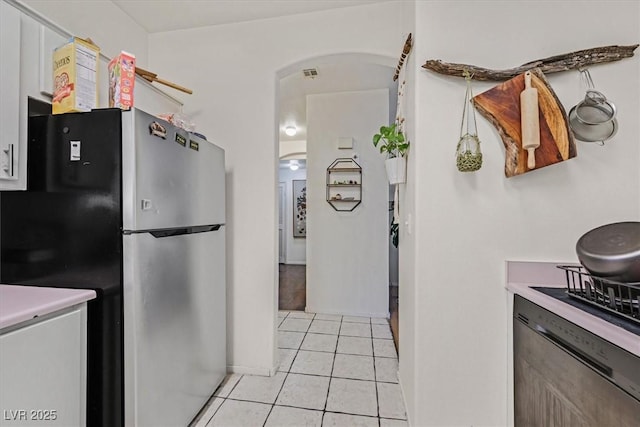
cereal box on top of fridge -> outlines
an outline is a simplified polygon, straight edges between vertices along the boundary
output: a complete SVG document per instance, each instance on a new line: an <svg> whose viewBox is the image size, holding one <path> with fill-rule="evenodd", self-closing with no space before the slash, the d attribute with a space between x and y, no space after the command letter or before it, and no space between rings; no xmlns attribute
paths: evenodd
<svg viewBox="0 0 640 427"><path fill-rule="evenodd" d="M89 41L76 37L72 37L69 42L55 49L53 53L53 75L54 89L52 107L53 114L58 114L77 111L89 111L98 106L98 88L97 83L98 63L100 48Z"/></svg>
<svg viewBox="0 0 640 427"><path fill-rule="evenodd" d="M108 65L109 77L109 108L120 108L124 110L128 110L132 108L134 104L135 65L135 55L122 51L118 56L113 58Z"/></svg>

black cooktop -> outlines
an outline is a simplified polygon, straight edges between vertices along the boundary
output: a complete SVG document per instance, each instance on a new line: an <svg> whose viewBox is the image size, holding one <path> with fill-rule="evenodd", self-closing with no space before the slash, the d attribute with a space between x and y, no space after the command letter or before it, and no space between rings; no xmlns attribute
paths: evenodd
<svg viewBox="0 0 640 427"><path fill-rule="evenodd" d="M570 297L567 293L565 288L537 287L532 287L532 288L547 295L588 313L624 329L636 335L640 336L640 325L636 324L632 321L608 311L589 304L578 299Z"/></svg>

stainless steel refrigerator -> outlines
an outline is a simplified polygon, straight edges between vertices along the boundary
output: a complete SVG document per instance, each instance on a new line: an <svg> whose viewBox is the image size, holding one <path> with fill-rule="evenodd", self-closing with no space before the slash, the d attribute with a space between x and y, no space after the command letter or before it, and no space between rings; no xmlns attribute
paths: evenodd
<svg viewBox="0 0 640 427"><path fill-rule="evenodd" d="M29 118L28 191L3 193L0 208L0 283L95 289L99 297L89 304L88 329L87 426L186 426L196 416L226 374L225 271L225 188L224 151L219 147L140 110L103 109L85 113L37 116Z"/></svg>

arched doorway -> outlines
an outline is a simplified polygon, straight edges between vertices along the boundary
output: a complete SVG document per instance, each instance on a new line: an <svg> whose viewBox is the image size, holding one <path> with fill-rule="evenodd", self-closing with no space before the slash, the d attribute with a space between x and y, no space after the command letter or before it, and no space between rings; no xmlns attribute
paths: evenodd
<svg viewBox="0 0 640 427"><path fill-rule="evenodd" d="M367 91L385 88L388 92L388 116L378 126L392 121L395 115L396 99L397 93L392 78L397 59L377 55L355 53L351 54L337 54L306 59L285 67L277 72L276 99L276 120L279 131L278 143L307 141L306 97L332 93ZM351 151L336 152L336 156L359 156L358 150L366 148L361 145ZM291 126L295 126L299 132L294 138L287 136L284 131ZM288 203L277 203L280 209L291 210L294 208ZM358 139L357 144L370 144L370 136ZM312 232L307 235L305 242L305 250L308 246L315 233ZM315 199L320 204L324 204L324 196L318 198L318 190ZM340 312L345 307L335 307L335 309L329 308L330 312ZM329 165L315 164L314 170L322 169ZM314 165L314 158L306 158L307 165ZM306 277L315 269L310 265ZM305 113L295 114L296 109ZM308 209L313 210L314 206L309 204ZM313 179L319 180L317 173ZM285 239L287 245L291 239ZM278 263L282 260L278 254ZM363 315L372 314L364 311ZM380 165L384 158L380 157ZM304 262L307 263L306 252ZM282 156L283 150L278 150ZM386 192L384 186L381 191ZM389 234L385 228L385 235ZM290 224L284 227L291 228ZM324 181L324 176L320 178Z"/></svg>

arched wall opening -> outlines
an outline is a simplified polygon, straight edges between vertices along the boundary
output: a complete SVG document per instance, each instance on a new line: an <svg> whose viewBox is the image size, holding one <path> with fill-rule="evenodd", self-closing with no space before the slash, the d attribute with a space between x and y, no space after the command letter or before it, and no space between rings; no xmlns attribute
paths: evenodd
<svg viewBox="0 0 640 427"><path fill-rule="evenodd" d="M371 138L380 126L392 122L395 116L397 93L397 87L392 78L398 59L381 55L357 52L325 55L307 58L285 66L276 72L275 121L278 132L276 152L280 154L275 162L300 156L301 152L292 155L279 148L284 128L292 123L292 115L283 110L283 98L290 96L290 89L286 85L301 76L305 69L318 69L317 83L325 77L327 70L338 69L353 74L333 84L320 84L304 93L306 112L314 117L305 117L305 123L294 123L303 133L304 138L297 134L294 139L306 141L307 191L307 235L305 241L307 272L306 311L365 316L388 316L389 255L388 222L389 192L383 165L383 158L371 144ZM364 163L362 187L366 198L354 212L336 212L326 201L326 167L338 157L350 158ZM338 149L335 144L336 136L352 137L354 142L352 150ZM282 200L276 199L276 206L283 210ZM293 206L286 205L283 209L293 210ZM293 240L289 239L286 244L290 247ZM280 283L275 283L277 295ZM372 235L377 244L371 244ZM276 192L276 197L281 198L280 192Z"/></svg>

